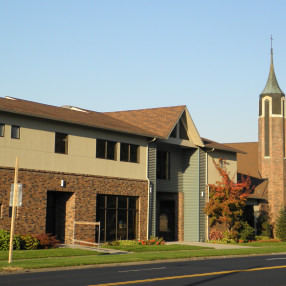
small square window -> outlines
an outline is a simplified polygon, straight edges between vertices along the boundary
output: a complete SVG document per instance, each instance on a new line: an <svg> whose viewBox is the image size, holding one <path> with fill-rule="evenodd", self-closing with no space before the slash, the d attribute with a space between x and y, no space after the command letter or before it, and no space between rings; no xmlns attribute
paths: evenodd
<svg viewBox="0 0 286 286"><path fill-rule="evenodd" d="M96 146L96 158L99 158L112 160L116 160L116 142L107 140L99 139L97 139Z"/></svg>
<svg viewBox="0 0 286 286"><path fill-rule="evenodd" d="M21 127L12 125L11 128L11 138L16 139L20 139L20 128Z"/></svg>
<svg viewBox="0 0 286 286"><path fill-rule="evenodd" d="M5 129L5 125L1 123L0 124L0 137L4 137Z"/></svg>
<svg viewBox="0 0 286 286"><path fill-rule="evenodd" d="M121 161L137 163L139 162L139 154L138 149L139 151L139 147L138 145L123 143L121 143L120 154L120 159Z"/></svg>

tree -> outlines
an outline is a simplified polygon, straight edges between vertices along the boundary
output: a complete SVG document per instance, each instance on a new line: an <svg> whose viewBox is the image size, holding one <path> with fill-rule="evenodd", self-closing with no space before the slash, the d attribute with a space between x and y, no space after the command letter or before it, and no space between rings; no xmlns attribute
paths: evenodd
<svg viewBox="0 0 286 286"><path fill-rule="evenodd" d="M282 240L282 241L286 241L286 211L285 209L281 209L278 217L276 223L276 236Z"/></svg>
<svg viewBox="0 0 286 286"><path fill-rule="evenodd" d="M251 182L249 178L242 178L242 181L236 183L228 177L230 176L225 169L220 165L224 165L224 160L220 159L218 164L213 160L215 166L222 180L215 183L217 184L209 184L209 202L206 203L205 212L209 217L209 222L210 226L215 226L213 225L224 223L228 232L232 238L236 239L238 238L240 229L243 227L242 220L243 210L246 204L247 199L250 194L251 190Z"/></svg>

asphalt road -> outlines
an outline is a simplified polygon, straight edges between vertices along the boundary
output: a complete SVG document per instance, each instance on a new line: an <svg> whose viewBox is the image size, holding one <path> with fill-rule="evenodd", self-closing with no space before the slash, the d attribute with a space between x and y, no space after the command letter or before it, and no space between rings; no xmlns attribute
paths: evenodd
<svg viewBox="0 0 286 286"><path fill-rule="evenodd" d="M217 285L222 286L226 285L237 286L255 285L264 286L264 285L279 286L286 285L286 255L256 256L238 258L210 259L192 261L188 261L161 263L153 263L136 265L98 268L78 269L59 271L40 272L0 276L0 286L14 286L18 285L25 286L42 286L59 285L63 286L84 285L102 285L106 286L110 285L174 285L178 286L209 285L213 286Z"/></svg>

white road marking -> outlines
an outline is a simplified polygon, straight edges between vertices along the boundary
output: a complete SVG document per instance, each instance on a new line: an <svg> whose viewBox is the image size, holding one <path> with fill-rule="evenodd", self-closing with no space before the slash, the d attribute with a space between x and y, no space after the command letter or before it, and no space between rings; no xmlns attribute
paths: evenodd
<svg viewBox="0 0 286 286"><path fill-rule="evenodd" d="M161 269L165 269L167 267L161 267L159 268L155 268L141 269L132 270L120 271L117 272L133 272L144 271L157 270Z"/></svg>
<svg viewBox="0 0 286 286"><path fill-rule="evenodd" d="M277 258L265 259L268 260L286 260L286 256L285 258Z"/></svg>

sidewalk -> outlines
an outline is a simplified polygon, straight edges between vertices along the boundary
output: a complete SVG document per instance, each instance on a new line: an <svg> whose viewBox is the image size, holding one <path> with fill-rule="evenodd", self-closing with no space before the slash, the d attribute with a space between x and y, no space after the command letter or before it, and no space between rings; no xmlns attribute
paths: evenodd
<svg viewBox="0 0 286 286"><path fill-rule="evenodd" d="M216 243L200 242L196 242L180 241L177 241L173 242L167 242L165 243L170 245L173 244L190 245L196 246L207 247L218 249L231 249L248 248L253 248L250 246L235 245L229 244L222 244Z"/></svg>
<svg viewBox="0 0 286 286"><path fill-rule="evenodd" d="M96 251L107 254L126 254L130 252L119 250L104 248L100 247L99 250L97 246L87 246L75 244L76 245L70 244L63 244L59 246L63 248L71 248L87 250Z"/></svg>

